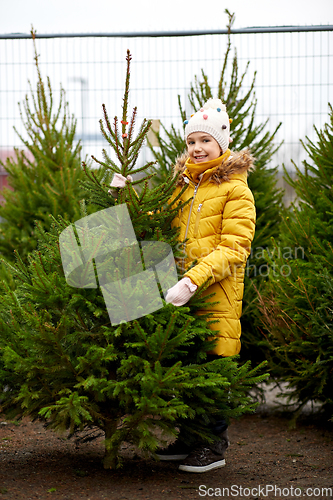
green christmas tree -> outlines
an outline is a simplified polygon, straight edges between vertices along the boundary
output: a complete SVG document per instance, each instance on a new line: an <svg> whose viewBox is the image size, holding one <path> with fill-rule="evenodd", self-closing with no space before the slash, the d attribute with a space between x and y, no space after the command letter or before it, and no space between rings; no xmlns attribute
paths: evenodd
<svg viewBox="0 0 333 500"><path fill-rule="evenodd" d="M286 172L286 179L295 190L297 197L291 208L289 216L283 219L281 240L283 252L277 250L270 255L271 270L266 288L261 294L262 325L267 333L267 341L265 345L273 376L277 379L287 381L290 392L290 400L296 402L299 410L309 401L323 403L323 408L332 418L333 412L332 385L333 381L333 231L332 223L333 207L332 183L333 179L333 119L332 106L329 104L329 120L320 131L314 126L318 142L313 142L307 137L303 145L308 157L303 163L303 170L295 165L297 174L294 180Z"/></svg>
<svg viewBox="0 0 333 500"><path fill-rule="evenodd" d="M257 215L256 230L251 255L248 260L245 277L245 288L243 304L242 327L242 358L258 362L263 359L263 355L258 348L258 343L263 338L257 327L258 319L258 301L255 288L261 289L265 284L265 279L267 272L267 261L264 256L264 250L271 246L271 237L278 238L281 215L284 211L283 202L283 191L277 188L277 168L270 167L272 157L279 147L274 141L281 122L272 133L265 131L269 119L261 124L256 124L256 108L255 83L256 75L255 73L250 87L244 94L243 81L248 71L249 61L242 75L239 71L237 52L233 57L230 71L231 38L230 31L236 17L226 9L229 20L228 27L228 42L220 77L215 96L204 71L202 69L201 79L195 76L195 82L191 85L188 99L194 111L200 109L207 100L214 97L220 98L226 105L229 116L232 120L230 131L232 139L231 149L237 151L249 148L255 159L254 167L249 176L248 180L249 186L254 195ZM186 144L184 138L184 131L177 130L173 124L169 131L162 125L162 133L155 133L159 148L149 146L159 166L153 168L156 173L156 183L163 182L170 174L177 158L186 151ZM180 115L183 123L187 117L182 105L180 96L178 96ZM230 75L227 81L228 70Z"/></svg>
<svg viewBox="0 0 333 500"><path fill-rule="evenodd" d="M90 228L93 243L89 250L89 258L83 264L79 257L88 249L84 244L79 249L77 241L84 242L85 229L91 219L82 206L81 225L72 225L61 217L54 219L50 231L45 232L40 221L37 225L38 248L29 255L27 265L20 258L13 269L17 285L15 293L8 287L1 304L0 319L0 390L6 388L2 396L2 410L11 418L24 415L45 419L50 427L59 430L69 430L70 434L89 428L100 429L105 433L104 468L114 468L121 464L120 446L124 441L134 443L141 451L153 453L165 438L178 435L176 425L180 422L191 440L212 439L206 423L222 413L228 419L253 410L255 406L248 395L249 388L266 377L248 365L239 366L234 358L223 358L207 363L206 354L213 344L207 324L209 317L195 315L196 309L204 307L199 290L186 307L177 307L166 303L160 293L161 307L134 319L113 324L107 311L101 276L107 276L107 281L112 280L115 267L120 276L128 277L128 269L134 269L140 256L144 253L145 274L154 266L159 247L169 246L177 257L177 231L169 227L174 214L167 204L173 188L171 179L153 189L148 188L150 174L138 180L126 181L125 187L110 188L110 174L118 174L126 179L128 175L146 174L151 164L136 169L136 160L151 123L145 120L135 136L136 107L128 123L127 113L131 57L128 51L125 90L121 123L115 116L112 126L104 106L104 119L101 123L102 133L115 154L115 160L104 150L104 161L97 161L101 168L95 171L87 169L85 187L91 194L91 200L101 209L93 215L98 224ZM128 246L122 254L116 244L105 260L98 260L98 251L106 245L115 243L100 238L101 233L108 236L107 222L113 223L121 218L120 210L130 214L137 244L129 244L129 230L122 237ZM147 280L143 277L140 289L129 290L122 304L129 315L143 307L141 298L147 294ZM62 248L66 248L68 260L64 266ZM115 297L111 314L118 308ZM108 216L114 209L117 214L114 218ZM134 252L140 242L140 255ZM100 286L95 286L97 274ZM135 305L127 309L128 301ZM72 247L66 245L71 238ZM76 274L77 264L81 266Z"/></svg>
<svg viewBox="0 0 333 500"><path fill-rule="evenodd" d="M3 165L8 174L8 183L10 187L3 190L4 204L0 206L0 215L3 220L0 227L0 253L11 262L15 262L14 249L18 252L23 260L27 263L27 255L37 246L37 238L35 232L35 221L40 221L46 230L51 226L50 214L56 216L61 215L70 221L80 218L80 201L86 194L80 183L85 176L80 157L81 145L75 138L76 120L70 115L64 89L60 89L59 105L55 106L50 78L45 85L40 70L34 32L32 29L37 77L37 89L35 93L30 85L31 95L26 97L20 108L21 118L28 138L25 138L14 129L22 142L24 149L15 148L15 157L8 159Z"/></svg>

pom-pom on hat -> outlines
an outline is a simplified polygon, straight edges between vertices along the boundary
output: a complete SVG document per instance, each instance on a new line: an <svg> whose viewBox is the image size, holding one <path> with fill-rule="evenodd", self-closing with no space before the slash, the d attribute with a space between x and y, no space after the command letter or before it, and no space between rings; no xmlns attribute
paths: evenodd
<svg viewBox="0 0 333 500"><path fill-rule="evenodd" d="M185 128L185 141L189 135L195 132L205 132L209 134L217 141L221 148L223 153L228 149L229 143L230 126L229 117L226 111L226 108L220 99L209 99L199 111L198 111L188 120Z"/></svg>

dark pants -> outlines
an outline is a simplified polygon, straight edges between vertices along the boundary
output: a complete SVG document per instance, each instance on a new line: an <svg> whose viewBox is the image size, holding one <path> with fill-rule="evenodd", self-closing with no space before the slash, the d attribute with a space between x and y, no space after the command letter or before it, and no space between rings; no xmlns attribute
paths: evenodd
<svg viewBox="0 0 333 500"><path fill-rule="evenodd" d="M228 423L227 425L226 421L222 418L210 425L211 432L212 431L218 438L228 427Z"/></svg>
<svg viewBox="0 0 333 500"><path fill-rule="evenodd" d="M223 415L221 415L216 418L216 417L210 422L205 423L205 424L201 421L199 425L208 429L209 429L210 433L216 436L216 441L227 440L227 433L228 425ZM185 442L187 445L192 446L198 444L195 435L193 432L193 427L191 430L191 425L193 426L193 421L187 419L184 421L179 423L179 428L180 432L178 438L181 441ZM207 354L207 363L217 359L221 356L213 354Z"/></svg>
<svg viewBox="0 0 333 500"><path fill-rule="evenodd" d="M228 426L227 422L225 420L221 414L221 417L215 421L215 422L210 425L210 430L219 438L222 433L227 430ZM210 362L220 358L222 356L220 356L216 354L208 354L207 357L207 362Z"/></svg>

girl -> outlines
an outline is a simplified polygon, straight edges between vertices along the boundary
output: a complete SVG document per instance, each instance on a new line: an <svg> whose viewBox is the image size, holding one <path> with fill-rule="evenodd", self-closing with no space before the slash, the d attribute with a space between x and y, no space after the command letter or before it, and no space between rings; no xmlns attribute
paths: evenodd
<svg viewBox="0 0 333 500"><path fill-rule="evenodd" d="M238 354L241 346L240 340L241 332L240 317L241 315L245 268L255 230L255 209L253 196L247 184L247 176L253 160L247 150L236 154L228 149L230 138L230 121L224 104L218 99L211 99L186 122L185 133L187 153L180 158L175 167L175 174L179 177L174 197L176 197L185 185L188 186L181 198L182 202L192 199L172 222L180 228L179 240L183 242L186 256L182 264L185 275L176 285L169 289L166 300L177 306L184 305L201 285L210 279L210 284L204 295L215 294L212 300L218 304L212 305L210 311L218 322L211 325L216 342L212 355L227 356ZM217 441L212 445L203 444L191 452L179 469L192 472L204 472L225 465L224 453L228 445L226 422L222 418L215 427ZM170 459L171 454L166 449L164 455L159 453L161 459ZM183 457L185 453L172 453L173 459ZM190 267L195 260L197 265Z"/></svg>

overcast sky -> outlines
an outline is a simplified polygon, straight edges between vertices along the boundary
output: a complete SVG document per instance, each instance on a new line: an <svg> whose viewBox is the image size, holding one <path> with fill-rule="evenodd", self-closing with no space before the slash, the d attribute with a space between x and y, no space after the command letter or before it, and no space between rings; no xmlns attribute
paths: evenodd
<svg viewBox="0 0 333 500"><path fill-rule="evenodd" d="M288 26L333 25L333 0L187 0L60 0L0 0L0 34L13 33L29 33L32 24L39 34L65 33L112 33L225 29L228 19L225 8L236 14L235 29L257 26ZM307 46L303 35L296 39L303 41L294 48L300 51L300 57L293 53L293 59L286 59L290 47L284 44L284 38L290 35L282 35L279 39L283 56L278 59L274 48L275 38L265 50L271 50L273 59L268 64L274 71L263 71L259 58L252 61L250 75L258 68L257 83L263 90L272 77L276 79L269 95L266 89L259 99L257 111L265 118L269 114L272 131L279 121L283 121L280 139L285 141L284 150L312 131L315 122L319 129L327 118L327 102L331 101L331 67L318 55L318 44L312 43ZM110 65L100 64L94 66L96 56L91 54L95 46L86 39L81 44L84 54L78 54L87 64L67 65L67 57L73 57L73 51L58 60L58 48L67 45L67 41L56 43L57 50L48 52L47 48L54 46L53 41L40 41L38 45L42 63L46 62L48 74L56 86L60 80L66 89L71 111L77 116L79 134L85 122L85 133L99 134L98 123L101 103L106 102L114 114L118 111L115 102L121 102L115 88L122 88L123 80L115 84L115 74L120 72L110 70ZM152 43L147 39L139 42L136 53L145 61L152 53L156 59L154 72L137 72L137 83L132 75L132 97L144 116L166 120L178 118L177 96L180 88L184 90L183 80L186 75L186 86L203 66L208 74L215 69L198 57L197 63L190 57L186 61L185 40L176 49L176 61L178 56L187 63L197 65L186 72L182 64L182 72L176 73L158 67L156 61L164 61L162 53L155 54L156 50L163 52L162 41ZM0 114L3 119L0 134L3 144L8 148L16 144L17 138L11 126L22 127L16 103L23 98L27 81L32 76L25 73L31 68L25 61L32 58L32 45L30 51L23 50L24 42L4 43L5 50L0 51L1 77ZM117 60L123 56L126 48L136 47L137 39L126 40L120 38L107 45L119 49L119 54L109 49ZM83 93L74 77L84 77L93 91ZM252 59L251 48L242 47L241 55L245 61ZM97 154L101 145L89 142L87 152ZM315 113L304 120L302 112L305 100L309 110ZM304 50L309 52L306 67L300 65ZM325 61L329 59L332 49L325 41ZM108 61L109 53L101 51L98 61ZM221 47L217 43L211 55L213 61ZM100 39L96 47L104 47L107 39ZM133 95L135 84L142 90ZM290 109L293 113L292 120L285 118L290 116ZM157 88L151 95L149 88ZM276 74L278 64L283 66ZM147 57L143 52L148 45ZM106 79L104 71L109 71ZM293 157L288 150L288 158ZM144 84L148 77L149 85ZM160 100L161 90L164 98ZM169 49L174 44L168 43ZM314 91L320 87L320 92Z"/></svg>
<svg viewBox="0 0 333 500"><path fill-rule="evenodd" d="M125 0L47 0L14 0L10 1L0 0L2 5L0 20L0 33L29 32L32 23L38 33L103 32L119 32L175 30L210 29L225 28L227 19L224 13L225 7L236 14L235 27L329 24L333 24L333 0L280 0L276 1L264 0L190 0L186 1L180 0Z"/></svg>

